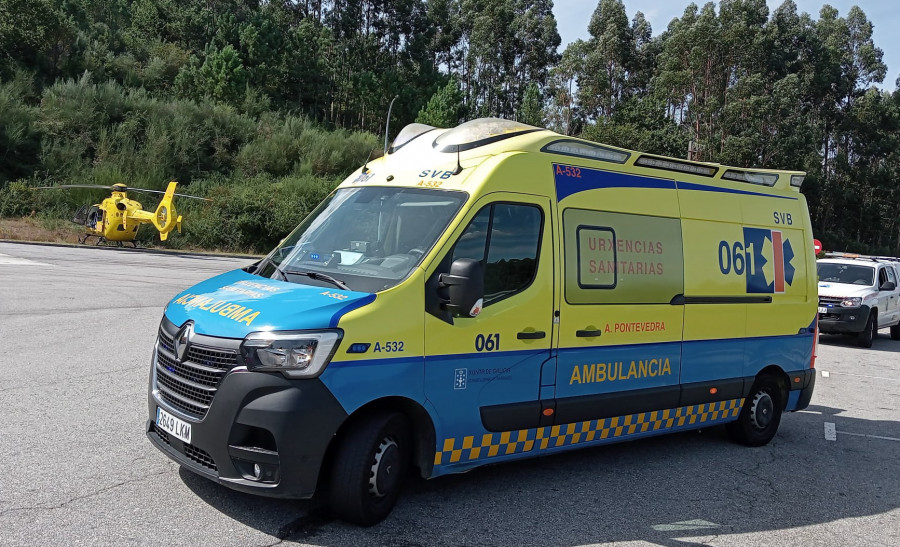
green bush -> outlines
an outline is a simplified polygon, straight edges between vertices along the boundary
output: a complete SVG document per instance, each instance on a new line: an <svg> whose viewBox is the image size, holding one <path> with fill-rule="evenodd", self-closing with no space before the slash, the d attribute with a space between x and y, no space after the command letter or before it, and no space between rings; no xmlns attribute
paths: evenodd
<svg viewBox="0 0 900 547"><path fill-rule="evenodd" d="M187 246L237 251L266 252L290 231L350 172L364 162L374 148L380 152L379 137L368 133L323 129L304 117L266 111L256 118L232 106L206 101L168 100L151 95L143 88L125 88L113 81L96 84L88 71L80 79L59 82L44 89L39 106L28 106L28 78L0 84L0 107L0 121L7 121L0 131L0 146L6 143L23 158L31 154L31 167L12 172L20 182L5 185L0 171L0 216L35 215L49 219L69 219L80 205L98 203L108 195L105 190L31 190L29 186L123 183L132 187L162 190L171 179L180 182L179 192L208 196L212 202L175 199L178 210L185 218L183 235L174 234L165 245L171 247ZM266 99L248 93L243 109L265 110ZM141 202L146 210L155 209L158 198L135 193L128 196ZM137 239L146 245L159 241L154 230L144 226Z"/></svg>
<svg viewBox="0 0 900 547"><path fill-rule="evenodd" d="M11 183L0 189L0 218L5 217L18 217L30 215L36 210L36 202L34 191L22 182L17 181Z"/></svg>
<svg viewBox="0 0 900 547"><path fill-rule="evenodd" d="M261 253L268 252L325 198L338 183L309 176L292 176L276 178L266 173L236 183L228 180L198 181L193 188L203 188L202 194L213 202L203 202L188 200L175 200L178 213L184 216L184 231L178 244L213 249Z"/></svg>

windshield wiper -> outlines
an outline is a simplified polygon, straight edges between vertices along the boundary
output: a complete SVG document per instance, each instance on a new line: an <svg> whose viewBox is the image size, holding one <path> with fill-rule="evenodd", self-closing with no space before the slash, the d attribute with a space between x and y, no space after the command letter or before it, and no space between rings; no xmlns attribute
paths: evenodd
<svg viewBox="0 0 900 547"><path fill-rule="evenodd" d="M259 264L253 272L256 275L262 275L262 270L264 269L264 265L267 264L271 265L274 269L281 277L284 281L288 281L287 275L285 273L278 264L269 258L265 258Z"/></svg>
<svg viewBox="0 0 900 547"><path fill-rule="evenodd" d="M317 272L309 271L305 271L289 270L283 271L279 269L282 274L299 275L306 276L312 279L325 281L329 282L338 287L345 290L352 290L345 283L329 275Z"/></svg>

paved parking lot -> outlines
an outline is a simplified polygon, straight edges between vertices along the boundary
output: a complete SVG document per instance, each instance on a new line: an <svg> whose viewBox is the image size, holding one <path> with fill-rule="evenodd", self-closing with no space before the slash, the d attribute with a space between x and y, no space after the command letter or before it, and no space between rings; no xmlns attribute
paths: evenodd
<svg viewBox="0 0 900 547"><path fill-rule="evenodd" d="M642 545L789 546L900 545L900 345L883 331L870 350L857 348L849 338L823 337L820 343L816 392L809 410L786 416L773 443L755 450L729 443L722 428L673 435L481 469L431 481L413 480L389 520L371 529L358 529L336 521L315 503L278 501L239 494L183 471L152 447L143 434L150 353L164 305L175 293L207 277L249 263L247 259L167 255L97 248L73 248L0 243L0 545L250 545L299 544L341 546L374 545Z"/></svg>

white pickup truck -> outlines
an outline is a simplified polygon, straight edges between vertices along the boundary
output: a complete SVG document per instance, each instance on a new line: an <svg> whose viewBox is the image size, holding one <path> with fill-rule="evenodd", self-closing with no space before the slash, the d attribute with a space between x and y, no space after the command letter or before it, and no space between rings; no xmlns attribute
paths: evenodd
<svg viewBox="0 0 900 547"><path fill-rule="evenodd" d="M900 259L888 257L876 257L838 253L829 253L827 258L817 260L819 307L819 332L824 333L856 334L858 345L869 348L879 329L889 327L892 339L900 341Z"/></svg>

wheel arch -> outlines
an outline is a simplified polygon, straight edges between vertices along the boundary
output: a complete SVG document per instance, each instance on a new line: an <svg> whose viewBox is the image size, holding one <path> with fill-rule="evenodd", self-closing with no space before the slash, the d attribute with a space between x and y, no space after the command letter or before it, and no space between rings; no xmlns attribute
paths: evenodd
<svg viewBox="0 0 900 547"><path fill-rule="evenodd" d="M322 479L330 475L332 463L337 450L348 429L360 421L378 412L389 411L398 412L406 416L410 423L410 433L412 440L412 446L411 463L419 469L420 475L424 478L428 478L433 468L436 432L431 417L422 405L411 399L399 396L390 396L374 400L360 407L351 413L343 422L331 440L327 449L319 475L320 479L317 491L326 484Z"/></svg>
<svg viewBox="0 0 900 547"><path fill-rule="evenodd" d="M782 367L776 364L770 364L758 372L754 378L754 383L760 378L764 376L771 376L775 378L779 386L781 393L781 399L786 409L790 383L789 376ZM749 394L752 390L752 385L746 387L746 392Z"/></svg>

